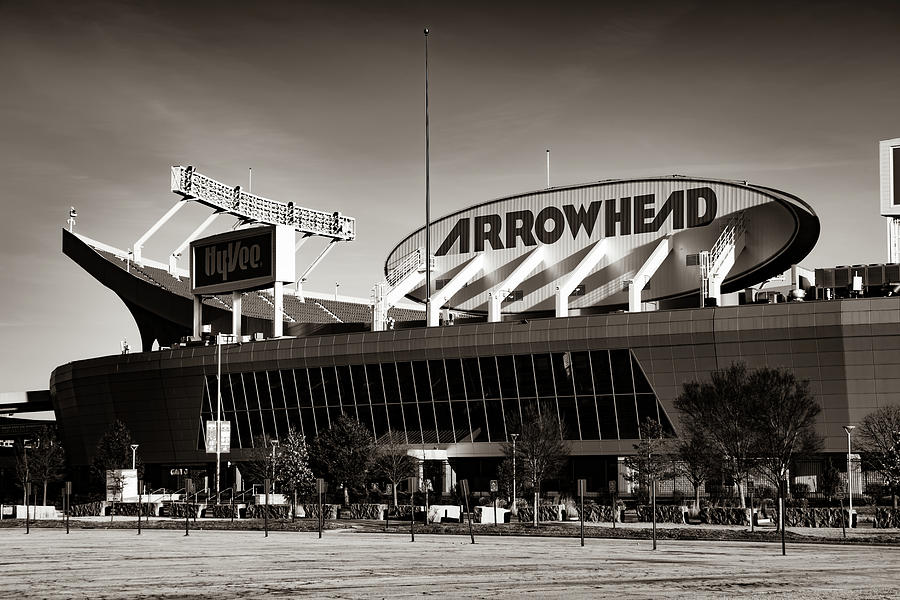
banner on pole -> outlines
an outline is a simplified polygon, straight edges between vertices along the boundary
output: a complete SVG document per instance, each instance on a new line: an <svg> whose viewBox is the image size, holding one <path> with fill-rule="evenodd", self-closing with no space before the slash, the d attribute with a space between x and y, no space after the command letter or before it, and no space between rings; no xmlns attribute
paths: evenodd
<svg viewBox="0 0 900 600"><path fill-rule="evenodd" d="M219 429L220 434L219 439L219 446L221 454L230 452L231 426L230 421L219 421L220 426ZM216 453L216 432L217 430L216 421L212 420L206 422L206 435L205 440L207 453Z"/></svg>

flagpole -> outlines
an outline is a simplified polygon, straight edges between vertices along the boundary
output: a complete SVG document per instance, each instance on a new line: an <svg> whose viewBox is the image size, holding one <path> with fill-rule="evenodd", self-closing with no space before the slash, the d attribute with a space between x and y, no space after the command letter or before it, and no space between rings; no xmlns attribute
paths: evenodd
<svg viewBox="0 0 900 600"><path fill-rule="evenodd" d="M431 300L431 245L430 222L430 137L428 79L428 37L429 31L427 27L424 30L425 58L425 126L426 148L425 174L426 186L425 219L426 255L425 259L426 287L425 293L426 299L426 326L430 325L429 321Z"/></svg>

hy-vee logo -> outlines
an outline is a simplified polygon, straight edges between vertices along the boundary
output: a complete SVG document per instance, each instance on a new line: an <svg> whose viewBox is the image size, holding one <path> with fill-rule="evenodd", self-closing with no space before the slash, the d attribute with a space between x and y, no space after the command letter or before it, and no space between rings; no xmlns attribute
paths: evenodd
<svg viewBox="0 0 900 600"><path fill-rule="evenodd" d="M610 236L657 232L671 215L673 230L704 226L712 222L717 213L717 196L708 186L672 192L657 213L655 206L655 195L651 194L592 202L588 207L570 205L545 207L536 214L529 210L507 212L504 216L494 214L460 218L436 251L435 256L484 251L487 242L492 249L516 248L519 244L533 247L539 243L552 244L558 241L568 228L574 240L581 228L589 238L593 236L603 210L603 227L598 236ZM701 199L704 212L700 215Z"/></svg>

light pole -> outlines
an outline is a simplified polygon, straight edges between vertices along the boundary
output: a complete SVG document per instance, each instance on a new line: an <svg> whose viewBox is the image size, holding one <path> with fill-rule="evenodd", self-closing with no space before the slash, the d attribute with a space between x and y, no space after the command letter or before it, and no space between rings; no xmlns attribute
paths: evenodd
<svg viewBox="0 0 900 600"><path fill-rule="evenodd" d="M130 447L132 451L132 470L136 470L136 451L139 446L138 444L131 444Z"/></svg>
<svg viewBox="0 0 900 600"><path fill-rule="evenodd" d="M512 501L511 514L517 514L516 495L516 444L519 434L514 432L511 436L513 441L513 470Z"/></svg>
<svg viewBox="0 0 900 600"><path fill-rule="evenodd" d="M853 510L852 497L853 492L852 489L852 472L851 449L851 433L855 426L853 425L846 425L842 427L846 431L848 440L847 467L848 505L848 522L852 528L852 514Z"/></svg>
<svg viewBox="0 0 900 600"><path fill-rule="evenodd" d="M221 450L221 407L222 403L221 384L221 350L223 341L223 337L220 332L217 337L217 406L216 429L216 469L215 478L216 500L217 505L219 500L220 490ZM252 169L251 171L251 179L252 177Z"/></svg>

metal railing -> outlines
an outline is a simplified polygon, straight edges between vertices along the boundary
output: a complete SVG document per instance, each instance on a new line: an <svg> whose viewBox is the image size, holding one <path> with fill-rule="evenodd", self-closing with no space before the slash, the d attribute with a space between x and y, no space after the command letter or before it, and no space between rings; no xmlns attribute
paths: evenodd
<svg viewBox="0 0 900 600"><path fill-rule="evenodd" d="M398 260L390 270L386 279L388 284L393 287L411 272L424 267L424 250L421 248L417 248L405 256Z"/></svg>
<svg viewBox="0 0 900 600"><path fill-rule="evenodd" d="M744 233L745 229L744 212L737 212L727 223L718 239L715 243L710 251L710 269L714 273L718 270L720 260L725 254L728 248L734 245L740 235Z"/></svg>

